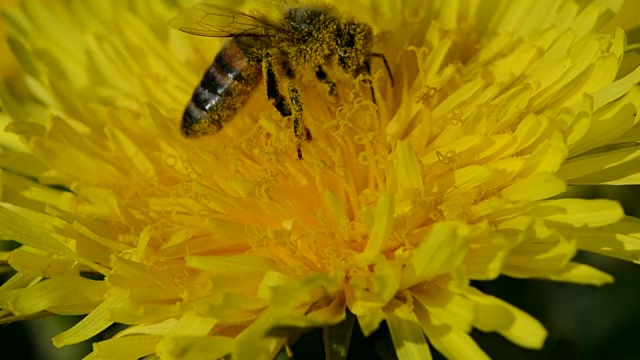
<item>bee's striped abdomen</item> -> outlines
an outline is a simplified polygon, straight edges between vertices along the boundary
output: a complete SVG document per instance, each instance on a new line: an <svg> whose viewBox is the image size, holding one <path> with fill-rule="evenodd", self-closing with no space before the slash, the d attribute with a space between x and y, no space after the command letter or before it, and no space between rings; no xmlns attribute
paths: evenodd
<svg viewBox="0 0 640 360"><path fill-rule="evenodd" d="M182 132L188 137L196 137L208 134L220 130L225 122L245 103L250 93L258 84L262 74L260 64L249 60L246 53L256 46L252 39L242 39L238 38L230 41L223 47L205 73L201 81L196 88L184 112L182 122Z"/></svg>

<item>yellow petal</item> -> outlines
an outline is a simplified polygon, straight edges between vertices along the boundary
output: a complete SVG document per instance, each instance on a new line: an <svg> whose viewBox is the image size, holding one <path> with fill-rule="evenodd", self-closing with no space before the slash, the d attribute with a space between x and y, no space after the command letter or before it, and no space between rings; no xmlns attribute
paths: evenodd
<svg viewBox="0 0 640 360"><path fill-rule="evenodd" d="M468 294L469 298L477 303L475 326L484 331L494 331L498 332L512 342L526 348L533 348L537 349L541 348L547 335L547 333L543 326L536 320L522 311L494 297L483 294L476 290L472 294Z"/></svg>
<svg viewBox="0 0 640 360"><path fill-rule="evenodd" d="M579 284L600 286L606 284L612 283L614 279L611 275L587 265L575 263L570 263L564 268L554 272L540 273L539 278L547 278L551 280L575 283Z"/></svg>
<svg viewBox="0 0 640 360"><path fill-rule="evenodd" d="M640 119L637 115L640 108L640 86L632 86L624 96L616 101L608 104L597 110L592 114L591 125L588 131L571 149L570 155L576 155L588 150L610 143L633 127Z"/></svg>
<svg viewBox="0 0 640 360"><path fill-rule="evenodd" d="M640 147L633 143L625 143L610 148L606 148L601 151L580 156L568 160L561 168L558 173L559 176L565 179L568 183L578 185L604 184L609 185L631 185L640 183Z"/></svg>
<svg viewBox="0 0 640 360"><path fill-rule="evenodd" d="M5 207L9 204L0 207L0 238L19 241L23 244L39 250L63 256L79 262L95 270L104 274L108 272L105 268L82 258L76 253L56 239L44 228L35 224Z"/></svg>
<svg viewBox="0 0 640 360"><path fill-rule="evenodd" d="M576 241L578 247L582 250L593 252L612 257L619 258L640 263L640 220L632 217L625 217L624 219L616 223L603 228L591 229L567 227L563 227L558 229L563 235Z"/></svg>
<svg viewBox="0 0 640 360"><path fill-rule="evenodd" d="M73 276L65 277L57 277L38 283L33 286L23 289L19 289L2 293L0 299L3 308L9 309L16 314L32 314L44 311L65 314L74 314L83 313L89 311L102 301L107 288L104 283L85 279Z"/></svg>
<svg viewBox="0 0 640 360"><path fill-rule="evenodd" d="M96 307L93 311L72 327L64 332L57 335L52 339L55 346L60 347L81 342L95 335L114 323L110 318L110 310L117 308L126 302L127 298L125 292L121 291L115 292L107 295L106 300Z"/></svg>
<svg viewBox="0 0 640 360"><path fill-rule="evenodd" d="M502 195L506 198L513 200L532 200L530 201L545 199L561 193L566 190L566 184L559 178L551 174L540 173L517 182L502 190Z"/></svg>
<svg viewBox="0 0 640 360"><path fill-rule="evenodd" d="M375 221L371 230L369 240L365 249L364 254L379 254L385 245L389 238L393 229L394 207L394 201L393 196L385 194L378 199L375 214Z"/></svg>
<svg viewBox="0 0 640 360"><path fill-rule="evenodd" d="M163 337L156 335L147 335L145 336L133 336L117 338L99 342L93 345L93 353L84 359L91 360L116 360L120 359L125 360L135 360L148 355L155 353L156 347Z"/></svg>
<svg viewBox="0 0 640 360"><path fill-rule="evenodd" d="M546 221L571 225L577 227L587 226L588 227L597 227L611 224L620 220L625 216L618 202L607 200L558 199L558 200L539 201L531 212L536 216L542 218Z"/></svg>
<svg viewBox="0 0 640 360"><path fill-rule="evenodd" d="M13 251L8 259L9 264L16 270L24 274L28 274L37 276L50 277L58 276L74 272L75 263L68 258L54 257L49 254L37 253L30 249L25 247L21 247Z"/></svg>
<svg viewBox="0 0 640 360"><path fill-rule="evenodd" d="M397 143L396 148L398 159L396 166L397 178L398 184L401 189L403 188L419 190L424 190L424 183L420 165L415 153L409 144L401 141Z"/></svg>
<svg viewBox="0 0 640 360"><path fill-rule="evenodd" d="M429 340L437 350L449 359L455 360L478 359L490 359L475 342L467 332L450 326L448 322L439 320L429 316L430 307L428 311L418 306L415 311L422 327Z"/></svg>
<svg viewBox="0 0 640 360"><path fill-rule="evenodd" d="M387 315L386 319L397 356L399 360L431 360L431 353L418 319L413 312L401 306L397 308L394 312Z"/></svg>
<svg viewBox="0 0 640 360"><path fill-rule="evenodd" d="M464 250L468 242L467 236L468 232L467 228L457 223L450 222L448 223L443 222L435 225L420 244L407 264L402 273L402 277L401 288L406 288L420 282L429 280L441 274L449 272L459 266L463 259L465 254Z"/></svg>
<svg viewBox="0 0 640 360"><path fill-rule="evenodd" d="M219 336L193 337L184 336L180 337L174 336L169 337L165 337L158 344L156 350L156 354L163 359L174 360L197 360L205 358L221 358L231 353L234 345L234 339L232 338Z"/></svg>
<svg viewBox="0 0 640 360"><path fill-rule="evenodd" d="M473 326L474 312L475 310L473 302L462 295L452 292L447 289L442 288L440 283L430 282L422 285L411 288L411 293L413 297L425 307L429 315L429 319L430 324L434 322L446 324L446 327L454 328L464 332L469 332ZM416 313L425 327L424 319L416 308Z"/></svg>

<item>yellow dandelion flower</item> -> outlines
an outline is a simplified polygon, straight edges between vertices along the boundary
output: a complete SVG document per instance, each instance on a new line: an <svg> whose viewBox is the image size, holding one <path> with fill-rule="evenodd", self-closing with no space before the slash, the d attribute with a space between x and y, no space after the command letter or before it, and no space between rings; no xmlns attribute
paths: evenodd
<svg viewBox="0 0 640 360"><path fill-rule="evenodd" d="M123 1L95 2L68 0L54 7L41 0L25 0L21 7L4 10L10 48L21 65L26 96L5 83L0 89L1 99L12 121L4 131L20 138L23 148L3 147L0 237L23 244L5 257L16 274L0 287L0 306L5 323L43 313L87 315L78 323L52 340L57 347L84 341L117 322L128 326L112 338L95 344L91 359L136 359L149 354L164 359L213 359L231 354L235 359L272 359L300 330L325 326L326 352L334 359L344 358L349 344L341 326L353 315L366 336L386 321L399 359L430 359L430 345L450 359L488 358L468 334L473 329L498 333L521 347L540 349L547 334L541 323L524 312L471 286L470 280L491 280L501 275L599 285L613 281L609 274L571 260L579 249L637 262L640 248L640 220L626 216L616 201L558 198L571 184L639 184L637 121L640 104L640 67L621 68L627 40L621 28L606 34L597 31L620 7L620 1L452 1L354 2L338 6L336 13L371 24L376 35L374 51L386 55L395 86L380 63L374 62L372 76L350 77L334 65L328 67L338 86L336 98L304 68L295 81L304 102L304 120L314 139L300 144L304 159L298 160L291 119L284 119L266 98L263 83L218 134L197 139L184 139L179 131L181 113L201 75L222 44L221 39L195 37L167 27L168 19L180 10L173 2ZM374 83L375 104L367 85Z"/></svg>

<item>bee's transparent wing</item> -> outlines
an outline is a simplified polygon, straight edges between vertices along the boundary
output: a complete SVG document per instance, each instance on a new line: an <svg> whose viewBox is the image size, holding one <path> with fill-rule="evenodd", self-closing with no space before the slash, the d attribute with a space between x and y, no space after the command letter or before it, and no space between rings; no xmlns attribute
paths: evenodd
<svg viewBox="0 0 640 360"><path fill-rule="evenodd" d="M170 25L178 30L194 35L210 37L238 37L242 36L253 37L272 36L276 33L281 32L288 32L279 25L278 17L281 17L284 10L285 1L271 1L265 4L273 5L262 9L269 11L258 10L244 11L225 6L205 3L199 3L189 8L183 10L170 20ZM282 4L282 10L274 8Z"/></svg>

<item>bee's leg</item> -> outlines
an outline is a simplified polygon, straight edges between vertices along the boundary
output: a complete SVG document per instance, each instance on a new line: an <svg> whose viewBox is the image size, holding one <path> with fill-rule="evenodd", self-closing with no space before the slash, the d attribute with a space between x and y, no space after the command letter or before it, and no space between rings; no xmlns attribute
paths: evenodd
<svg viewBox="0 0 640 360"><path fill-rule="evenodd" d="M329 95L333 97L337 96L336 84L328 75L321 66L318 66L318 67L315 74L317 79L322 83L328 86L329 88Z"/></svg>
<svg viewBox="0 0 640 360"><path fill-rule="evenodd" d="M379 58L382 59L383 62L390 80L391 86L392 87L394 87L394 79L388 62L385 56L381 53L373 53L372 52L371 57Z"/></svg>
<svg viewBox="0 0 640 360"><path fill-rule="evenodd" d="M301 144L303 140L310 141L312 138L311 133L304 123L303 114L303 105L302 98L297 88L294 86L293 81L295 77L295 73L290 64L286 60L281 64L287 79L287 88L290 102L293 114L293 120L294 134L297 140L297 144L298 158L302 160Z"/></svg>
<svg viewBox="0 0 640 360"><path fill-rule="evenodd" d="M365 69L366 74L371 78L371 67L369 61L365 61L364 63ZM376 104L376 100L373 83L372 81L370 84L371 91L371 95L373 104Z"/></svg>
<svg viewBox="0 0 640 360"><path fill-rule="evenodd" d="M264 60L267 94L268 99L273 101L274 106L279 113L284 117L293 116L293 123L294 131L297 141L297 151L298 159L302 159L301 143L302 139L307 140L311 140L311 134L304 124L302 117L302 102L301 97L297 89L293 85L291 81L287 81L287 85L290 102L282 95L278 86L278 81L273 64L268 54ZM285 74L288 80L292 80L294 76L293 70L286 64L283 68Z"/></svg>
<svg viewBox="0 0 640 360"><path fill-rule="evenodd" d="M266 82L267 98L273 101L274 106L279 113L284 117L287 117L292 115L291 109L284 96L280 92L278 88L277 78L270 57L266 55L264 63L266 75Z"/></svg>
<svg viewBox="0 0 640 360"><path fill-rule="evenodd" d="M310 132L306 126L305 126L302 114L303 114L303 106L301 97L299 91L292 83L288 83L288 92L291 102L293 109L293 126L295 135L297 140L297 144L298 158L302 160L301 144L303 139L304 140L310 141L312 137Z"/></svg>

